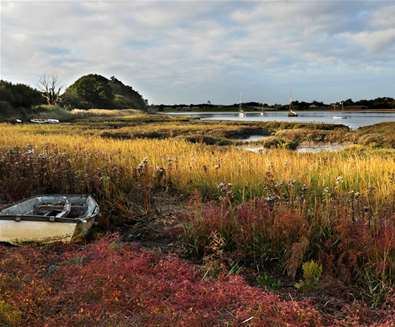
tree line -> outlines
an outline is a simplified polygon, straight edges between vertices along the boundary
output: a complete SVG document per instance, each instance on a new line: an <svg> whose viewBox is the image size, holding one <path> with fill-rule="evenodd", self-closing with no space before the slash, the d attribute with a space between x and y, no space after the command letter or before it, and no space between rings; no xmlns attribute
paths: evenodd
<svg viewBox="0 0 395 327"><path fill-rule="evenodd" d="M64 90L56 77L48 76L43 76L38 83L38 88L19 83L15 84L4 80L0 80L0 114L29 112L33 107L41 105L57 105L69 109L73 108L88 109L92 108L111 109L123 109L130 108L145 109L149 103L141 95L130 86L126 85L113 76L109 79L97 74L89 74L79 78L71 85ZM351 109L395 109L395 99L390 97L380 97L375 99L354 101L350 99L330 104L317 101L308 102L302 101L292 101L292 107L296 110L308 110ZM224 105L216 105L207 100L207 103L193 104L158 105L154 107L159 111L168 111L172 110L183 111L237 110L240 104ZM277 110L286 110L289 105L261 103L253 101L241 103L242 107L248 110L259 110L265 108Z"/></svg>

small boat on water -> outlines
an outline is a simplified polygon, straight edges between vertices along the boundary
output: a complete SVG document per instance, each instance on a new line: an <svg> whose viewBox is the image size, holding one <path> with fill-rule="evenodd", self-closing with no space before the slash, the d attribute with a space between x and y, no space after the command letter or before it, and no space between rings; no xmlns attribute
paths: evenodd
<svg viewBox="0 0 395 327"><path fill-rule="evenodd" d="M246 115L243 109L242 108L241 95L240 93L239 108L239 112L238 114L239 118L245 118L246 116Z"/></svg>
<svg viewBox="0 0 395 327"><path fill-rule="evenodd" d="M265 115L264 108L263 104L262 103L261 108L260 116L264 116Z"/></svg>
<svg viewBox="0 0 395 327"><path fill-rule="evenodd" d="M57 119L31 119L30 121L31 123L42 124L57 124L61 122Z"/></svg>
<svg viewBox="0 0 395 327"><path fill-rule="evenodd" d="M288 116L289 117L298 117L298 115L293 109L292 102L292 98L290 97L289 105Z"/></svg>
<svg viewBox="0 0 395 327"><path fill-rule="evenodd" d="M18 244L28 242L38 242L42 243L61 242L67 243L76 240L80 239L86 235L92 226L99 213L99 207L96 201L90 195L44 195L30 198L7 207L0 210L0 242L4 242L14 244Z"/></svg>
<svg viewBox="0 0 395 327"><path fill-rule="evenodd" d="M346 119L349 117L342 115L337 115L333 116L333 119L336 120L342 119ZM344 110L344 103L342 100L340 104L341 108L342 113ZM337 103L333 105L333 110L336 111L337 111L337 109L339 105Z"/></svg>

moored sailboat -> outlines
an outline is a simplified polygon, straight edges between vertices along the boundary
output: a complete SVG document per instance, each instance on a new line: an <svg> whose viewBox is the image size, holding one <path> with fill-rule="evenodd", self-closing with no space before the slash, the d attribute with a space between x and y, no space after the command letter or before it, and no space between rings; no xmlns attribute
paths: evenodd
<svg viewBox="0 0 395 327"><path fill-rule="evenodd" d="M292 103L292 98L290 98L289 107L288 113L288 117L298 117L298 114L293 110Z"/></svg>

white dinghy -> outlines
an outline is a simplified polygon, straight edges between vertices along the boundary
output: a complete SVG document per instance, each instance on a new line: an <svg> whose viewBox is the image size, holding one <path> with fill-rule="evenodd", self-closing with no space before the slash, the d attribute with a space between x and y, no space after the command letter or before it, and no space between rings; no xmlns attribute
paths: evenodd
<svg viewBox="0 0 395 327"><path fill-rule="evenodd" d="M42 243L61 242L70 242L81 238L87 234L99 213L99 207L96 201L90 195L44 195L30 198L0 210L0 242L5 242L13 244L18 244L28 242L38 242Z"/></svg>

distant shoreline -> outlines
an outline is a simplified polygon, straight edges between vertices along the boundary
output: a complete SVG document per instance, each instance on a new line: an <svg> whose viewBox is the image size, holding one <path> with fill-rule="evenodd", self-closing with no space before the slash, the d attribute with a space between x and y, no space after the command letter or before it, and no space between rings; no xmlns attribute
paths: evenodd
<svg viewBox="0 0 395 327"><path fill-rule="evenodd" d="M348 109L343 110L323 109L294 109L294 111L301 112L320 112L320 111L324 112L345 113L350 112L373 113L395 113L395 109L353 109ZM157 111L164 113L189 113L193 112L200 113L198 112L211 113L219 112L224 113L232 113L239 112L239 109L221 109L221 107L216 108L212 108L192 109L185 110L173 109L166 109L162 111ZM289 110L285 109L278 109L268 108L263 110L263 112L285 112ZM257 113L262 112L262 109L255 109L248 108L244 109L244 113Z"/></svg>

